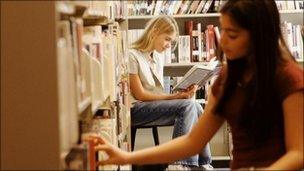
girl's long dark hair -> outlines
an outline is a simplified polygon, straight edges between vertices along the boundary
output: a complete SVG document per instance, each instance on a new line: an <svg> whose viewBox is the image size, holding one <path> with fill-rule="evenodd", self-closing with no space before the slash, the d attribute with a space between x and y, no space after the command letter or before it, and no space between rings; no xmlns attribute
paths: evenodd
<svg viewBox="0 0 304 171"><path fill-rule="evenodd" d="M277 64L282 60L279 45L279 39L284 43L280 27L280 17L275 2L272 0L229 0L222 8L220 12L225 15L227 15L239 26L249 31L251 43L250 44L250 55L247 56L238 60L227 60L228 69L227 78L222 95L220 98L218 103L215 107L215 112L220 115L224 115L224 106L235 90L239 81L242 80L244 71L249 67L250 67L254 74L252 79L246 87L246 99L241 108L241 115L238 119L238 125L244 129L255 138L265 138L271 130L273 120L280 117L274 116L274 114L283 109L274 108L278 102L274 100L276 96L275 89L275 77Z"/></svg>

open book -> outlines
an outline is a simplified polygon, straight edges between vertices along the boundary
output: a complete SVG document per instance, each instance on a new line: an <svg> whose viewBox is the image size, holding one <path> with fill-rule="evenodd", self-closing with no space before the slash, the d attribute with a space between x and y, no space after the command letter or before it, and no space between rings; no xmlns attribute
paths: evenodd
<svg viewBox="0 0 304 171"><path fill-rule="evenodd" d="M187 89L190 85L197 84L199 89L201 87L205 84L205 83L211 79L212 77L213 76L218 73L219 69L218 65L219 63L219 61L215 60L215 56L209 63L208 65L198 64L193 66L184 76L177 84L173 89L173 91L182 90Z"/></svg>

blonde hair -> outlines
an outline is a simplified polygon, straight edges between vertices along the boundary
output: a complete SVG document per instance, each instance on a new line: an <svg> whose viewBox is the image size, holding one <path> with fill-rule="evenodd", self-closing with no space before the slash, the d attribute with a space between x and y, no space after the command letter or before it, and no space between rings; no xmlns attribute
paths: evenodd
<svg viewBox="0 0 304 171"><path fill-rule="evenodd" d="M160 15L156 17L155 17L148 22L143 33L138 40L137 40L131 44L131 48L133 48L139 50L143 52L148 52L152 50L153 49L154 41L157 36L161 34L176 34L176 38L178 37L179 33L178 25L177 24L174 18L171 17L166 15ZM171 48L175 50L176 45L175 43L175 46Z"/></svg>

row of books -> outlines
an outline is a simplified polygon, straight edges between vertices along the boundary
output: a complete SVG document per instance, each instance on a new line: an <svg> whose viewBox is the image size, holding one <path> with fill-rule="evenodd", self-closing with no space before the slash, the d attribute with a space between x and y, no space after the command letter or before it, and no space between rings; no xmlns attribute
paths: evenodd
<svg viewBox="0 0 304 171"><path fill-rule="evenodd" d="M174 0L135 0L137 1L132 1L128 2L128 14L129 16L138 15L158 15L163 14L167 15L188 14L200 14L210 12L216 12L219 10L220 6L224 4L227 0L182 0L178 1Z"/></svg>
<svg viewBox="0 0 304 171"><path fill-rule="evenodd" d="M190 20L185 22L185 30L186 38L190 41L186 43L190 45L190 47L186 47L182 49L178 48L181 52L185 50L190 51L191 52L184 55L187 55L184 60L181 58L179 58L179 62L185 63L194 62L208 62L214 57L217 55L216 53L218 49L217 47L218 47L220 36L219 29L218 27L211 24L206 25L206 29L202 28L202 24L200 23L196 23Z"/></svg>
<svg viewBox="0 0 304 171"><path fill-rule="evenodd" d="M100 75L97 79L101 85L95 89L104 97L108 97L111 103L109 111L105 110L98 111L95 115L100 116L99 119L92 120L89 125L92 127L98 123L100 124L99 129L87 130L90 133L95 133L99 132L99 135L116 146L126 150L130 150L127 138L127 130L130 124L129 95L129 87L127 65L128 62L126 54L126 31L122 30L117 22L111 23L104 28L101 26L95 26L85 27L85 49L90 55L94 62L92 64L96 65L99 70ZM101 129L107 129L115 131L107 136L106 133L102 134ZM108 170L116 166L106 166L98 168L101 169ZM91 94L93 99L94 99L96 95Z"/></svg>
<svg viewBox="0 0 304 171"><path fill-rule="evenodd" d="M99 72L92 74L93 82L97 82L101 84L97 87L92 87L95 89L96 88L97 93L93 94L95 100L95 96L98 101L105 101L107 97L110 97L110 101L116 101L118 92L120 92L119 84L121 83L121 86L125 86L129 84L123 84L120 82L126 82L127 80L121 78L126 75L127 69L127 60L125 55L126 49L126 31L120 30L119 25L116 21L112 24L110 24L103 28L102 26L93 26L85 27L85 34L84 36L85 48L83 51L93 58L92 61L92 67L96 68ZM127 98L123 98L124 103L127 103ZM100 75L96 79L96 74Z"/></svg>
<svg viewBox="0 0 304 171"><path fill-rule="evenodd" d="M67 155L65 159L66 170L116 170L124 168L124 169L129 170L131 169L130 166L126 166L120 167L116 165L108 165L98 166L97 161L104 160L108 158L107 154L101 151L96 153L95 148L93 141L87 138L92 135L102 137L106 141L114 145L114 146L118 146L122 149L126 151L130 151L130 146L125 139L119 139L117 135L118 127L118 118L115 118L115 112L111 109L105 109L99 111L92 119L87 122L82 122L82 131L83 133L81 139L81 143L73 146L70 151Z"/></svg>
<svg viewBox="0 0 304 171"><path fill-rule="evenodd" d="M129 129L130 121L130 106L128 98L129 94L129 85L127 65L128 61L126 56L127 48L126 31L123 31L118 22L111 22L104 26L98 25L86 26L84 23L86 15L71 15L60 20L58 26L59 33L57 45L58 53L59 98L60 110L60 139L61 151L70 152L66 157L64 169L87 170L96 170L96 160L106 157L101 153L96 154L92 150L89 144L81 139L83 135L93 133L105 139L114 145L126 150L130 150L129 146L127 129ZM98 169L115 170L120 166L106 166ZM100 4L104 2L86 1L78 3L89 3L89 5ZM70 4L75 2L66 2ZM121 1L116 2L123 3Z"/></svg>
<svg viewBox="0 0 304 171"><path fill-rule="evenodd" d="M173 0L138 0L134 1L129 1L127 5L128 11L128 16L147 15L158 15L162 14L167 15L171 15L194 14L202 14L212 12L218 12L220 8L228 1L226 0ZM275 0L276 3L279 10L299 10L304 9L304 2L301 0L287 0L289 1Z"/></svg>
<svg viewBox="0 0 304 171"><path fill-rule="evenodd" d="M178 53L171 52L170 48L161 54L155 53L162 57L165 60L164 63L179 63L202 62L208 62L212 58L217 55L220 36L219 30L217 26L207 25L205 30L203 32L201 27L201 23L193 23L193 21L185 21L185 35L178 36ZM283 36L291 52L297 61L303 61L303 26L299 25L294 25L288 22L283 22L281 26ZM129 42L134 42L142 33L144 29L136 29L132 30L129 30Z"/></svg>
<svg viewBox="0 0 304 171"><path fill-rule="evenodd" d="M300 0L276 0L277 8L280 10L300 10L302 9L303 11L304 7L304 1Z"/></svg>
<svg viewBox="0 0 304 171"><path fill-rule="evenodd" d="M114 21L116 19L125 18L127 15L127 1L122 0L112 1L93 1L87 0L85 1L78 0L74 1L58 1L58 7L60 12L74 13L74 12L78 13L75 11L75 7L82 7L86 9L85 12L84 17L95 17L106 16L110 21Z"/></svg>
<svg viewBox="0 0 304 171"><path fill-rule="evenodd" d="M294 57L296 61L301 62L303 62L304 60L304 45L303 47L304 39L304 26L300 25L295 25L289 22L285 21L281 24L281 28L283 36L283 37L290 51Z"/></svg>

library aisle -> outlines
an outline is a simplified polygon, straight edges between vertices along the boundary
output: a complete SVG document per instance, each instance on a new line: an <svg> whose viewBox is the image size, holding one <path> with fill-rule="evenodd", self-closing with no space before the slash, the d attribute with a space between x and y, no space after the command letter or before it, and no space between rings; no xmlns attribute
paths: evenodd
<svg viewBox="0 0 304 171"><path fill-rule="evenodd" d="M193 66L207 66L219 55L220 27L219 21L220 15L219 10L228 0L140 0L129 1L123 0L109 1L81 0L79 1L1 1L1 170L135 170L165 169L167 165L156 165L151 168L139 167L130 164L122 165L110 165L98 166L97 162L108 157L104 152L96 152L92 141L85 139L92 134L105 139L114 146L125 151L132 151L131 122L131 99L129 71L129 45L140 37L143 32L146 23L155 16L162 15L171 15L178 23L179 35L176 39L176 49L167 48L163 53L153 53L153 58L164 59L158 64L159 72L163 76L164 92L173 94L173 88ZM303 17L304 3L298 0L284 1L276 0L276 4L280 12L282 32L288 47L298 64L303 67L303 50L304 30ZM232 157L232 136L229 124L225 122L215 135L210 142L213 168L228 169ZM134 151L154 146L152 129L139 129L136 136ZM196 93L193 99L204 108L208 101L208 90L218 76L210 75ZM158 127L160 145L172 139L173 126Z"/></svg>

